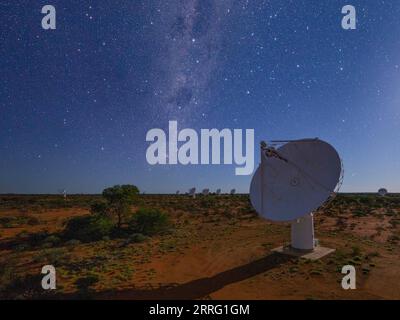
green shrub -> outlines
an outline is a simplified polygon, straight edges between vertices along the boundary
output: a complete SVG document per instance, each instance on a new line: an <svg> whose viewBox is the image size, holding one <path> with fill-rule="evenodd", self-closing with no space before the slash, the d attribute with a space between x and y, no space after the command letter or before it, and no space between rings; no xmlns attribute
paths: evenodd
<svg viewBox="0 0 400 320"><path fill-rule="evenodd" d="M48 249L53 247L54 246L53 243L50 242L46 242L42 244L41 247L43 249Z"/></svg>
<svg viewBox="0 0 400 320"><path fill-rule="evenodd" d="M28 240L31 245L34 246L40 245L44 240L50 236L50 235L48 231L39 231L39 232L32 234L29 235L29 240Z"/></svg>
<svg viewBox="0 0 400 320"><path fill-rule="evenodd" d="M65 230L63 236L67 239L73 239L82 241L87 242L101 240L104 236L108 236L111 232L113 228L113 223L108 217L95 215L87 215L83 216L75 217L67 221Z"/></svg>
<svg viewBox="0 0 400 320"><path fill-rule="evenodd" d="M76 239L72 239L68 241L65 243L65 245L70 246L75 246L81 244L81 241L80 241Z"/></svg>
<svg viewBox="0 0 400 320"><path fill-rule="evenodd" d="M135 243L137 243L145 241L148 237L140 233L134 233L129 236L129 238L130 242Z"/></svg>
<svg viewBox="0 0 400 320"><path fill-rule="evenodd" d="M20 244L16 246L15 249L15 250L19 252L27 250L31 249L30 248L29 244Z"/></svg>
<svg viewBox="0 0 400 320"><path fill-rule="evenodd" d="M63 264L67 262L69 258L67 250L62 248L43 248L43 249L37 252L33 259L35 263L39 262L42 264L48 264L59 265Z"/></svg>
<svg viewBox="0 0 400 320"><path fill-rule="evenodd" d="M83 291L87 291L100 280L98 276L94 274L90 274L85 277L80 278L75 281L75 285L77 286L78 290Z"/></svg>
<svg viewBox="0 0 400 320"><path fill-rule="evenodd" d="M30 237L30 235L27 230L23 229L25 230L23 230L16 235L18 236L16 236L19 240L28 241Z"/></svg>
<svg viewBox="0 0 400 320"><path fill-rule="evenodd" d="M4 225L9 224L10 224L14 218L12 217L0 217L0 225L6 226Z"/></svg>
<svg viewBox="0 0 400 320"><path fill-rule="evenodd" d="M52 235L48 236L48 237L44 239L44 243L51 243L52 245L56 245L60 243L60 238L55 235Z"/></svg>
<svg viewBox="0 0 400 320"><path fill-rule="evenodd" d="M141 208L134 214L129 223L129 227L131 231L135 233L140 233L149 236L160 233L166 230L170 225L169 217L164 213L161 212L157 209L149 209Z"/></svg>
<svg viewBox="0 0 400 320"><path fill-rule="evenodd" d="M8 228L19 227L19 226L27 224L32 226L34 225L38 225L40 221L36 217L27 215L21 215L23 216L13 217L0 217L0 223L3 227Z"/></svg>
<svg viewBox="0 0 400 320"><path fill-rule="evenodd" d="M14 269L12 267L9 263L0 263L0 293L12 282L15 277ZM0 296L1 298L1 293Z"/></svg>
<svg viewBox="0 0 400 320"><path fill-rule="evenodd" d="M350 254L354 257L360 256L361 254L361 248L357 246L353 246L352 249L352 253Z"/></svg>
<svg viewBox="0 0 400 320"><path fill-rule="evenodd" d="M353 216L359 217L363 217L368 215L368 212L365 210L356 210L352 212L353 214Z"/></svg>

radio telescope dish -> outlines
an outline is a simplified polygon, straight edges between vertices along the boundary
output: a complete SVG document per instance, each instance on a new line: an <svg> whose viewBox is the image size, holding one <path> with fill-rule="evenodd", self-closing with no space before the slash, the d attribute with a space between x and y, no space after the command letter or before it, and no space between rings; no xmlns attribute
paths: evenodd
<svg viewBox="0 0 400 320"><path fill-rule="evenodd" d="M221 189L217 189L216 192L217 195L220 195L221 191Z"/></svg>
<svg viewBox="0 0 400 320"><path fill-rule="evenodd" d="M59 193L63 195L64 200L67 200L67 190L65 189L61 189L60 188Z"/></svg>
<svg viewBox="0 0 400 320"><path fill-rule="evenodd" d="M209 189L205 188L207 189L203 189L202 194L205 196L209 194Z"/></svg>
<svg viewBox="0 0 400 320"><path fill-rule="evenodd" d="M234 195L236 191L235 189L232 189L230 192L231 195Z"/></svg>
<svg viewBox="0 0 400 320"><path fill-rule="evenodd" d="M176 195L179 195L180 191L178 189L176 192Z"/></svg>
<svg viewBox="0 0 400 320"><path fill-rule="evenodd" d="M189 190L189 195L193 197L194 199L195 197L196 188L194 187Z"/></svg>
<svg viewBox="0 0 400 320"><path fill-rule="evenodd" d="M385 196L388 192L387 189L383 188L381 188L378 190L378 194L381 196Z"/></svg>
<svg viewBox="0 0 400 320"><path fill-rule="evenodd" d="M253 177L250 188L250 197L252 205L259 214L265 218L276 221L289 221L301 217L314 211L325 202L334 191L339 182L342 170L340 157L334 148L326 142L316 139L305 139L289 142L277 149L273 148L264 148L261 162Z"/></svg>
<svg viewBox="0 0 400 320"><path fill-rule="evenodd" d="M318 139L304 139L291 141L279 141L282 145L278 148L267 146L266 142L261 142L261 162L252 179L250 187L250 199L253 207L262 217L275 221L292 221L292 247L295 249L314 250L314 241L313 212L317 209L331 196L336 192L342 177L342 163L337 151L328 143Z"/></svg>

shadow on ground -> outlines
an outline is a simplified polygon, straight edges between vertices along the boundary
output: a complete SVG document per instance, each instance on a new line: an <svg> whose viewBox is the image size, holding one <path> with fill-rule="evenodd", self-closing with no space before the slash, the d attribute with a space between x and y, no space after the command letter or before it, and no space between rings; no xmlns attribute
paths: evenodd
<svg viewBox="0 0 400 320"><path fill-rule="evenodd" d="M222 272L211 277L198 279L182 284L166 286L160 286L159 288L151 289L136 288L122 291L106 291L94 295L93 298L98 299L158 299L200 299L206 297L210 294L228 285L245 280L277 267L294 258L283 255L277 253L273 253L261 259L253 261L247 264Z"/></svg>

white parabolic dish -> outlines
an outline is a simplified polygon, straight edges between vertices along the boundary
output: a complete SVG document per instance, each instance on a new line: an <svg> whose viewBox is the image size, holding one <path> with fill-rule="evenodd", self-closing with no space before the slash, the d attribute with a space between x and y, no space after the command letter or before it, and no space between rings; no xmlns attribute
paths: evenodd
<svg viewBox="0 0 400 320"><path fill-rule="evenodd" d="M288 142L275 151L281 158L274 156L267 156L264 150L262 154L263 158L252 179L250 187L250 196L251 202L256 211L263 217L275 221L290 221L301 217L314 211L326 201L335 190L341 175L341 160L336 150L328 143L318 139L305 139Z"/></svg>
<svg viewBox="0 0 400 320"><path fill-rule="evenodd" d="M386 190L388 189L382 188L378 190L379 195L384 196L386 195L388 191Z"/></svg>

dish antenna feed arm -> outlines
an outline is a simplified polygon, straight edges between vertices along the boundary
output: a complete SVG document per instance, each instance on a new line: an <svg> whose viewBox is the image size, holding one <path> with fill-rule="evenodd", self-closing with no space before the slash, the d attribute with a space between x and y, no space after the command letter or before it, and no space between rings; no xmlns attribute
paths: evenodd
<svg viewBox="0 0 400 320"><path fill-rule="evenodd" d="M274 157L286 162L288 162L288 160L279 154L275 148L273 147L268 147L267 143L265 141L261 141L260 145L261 153L261 161L263 161L263 155L266 157Z"/></svg>

